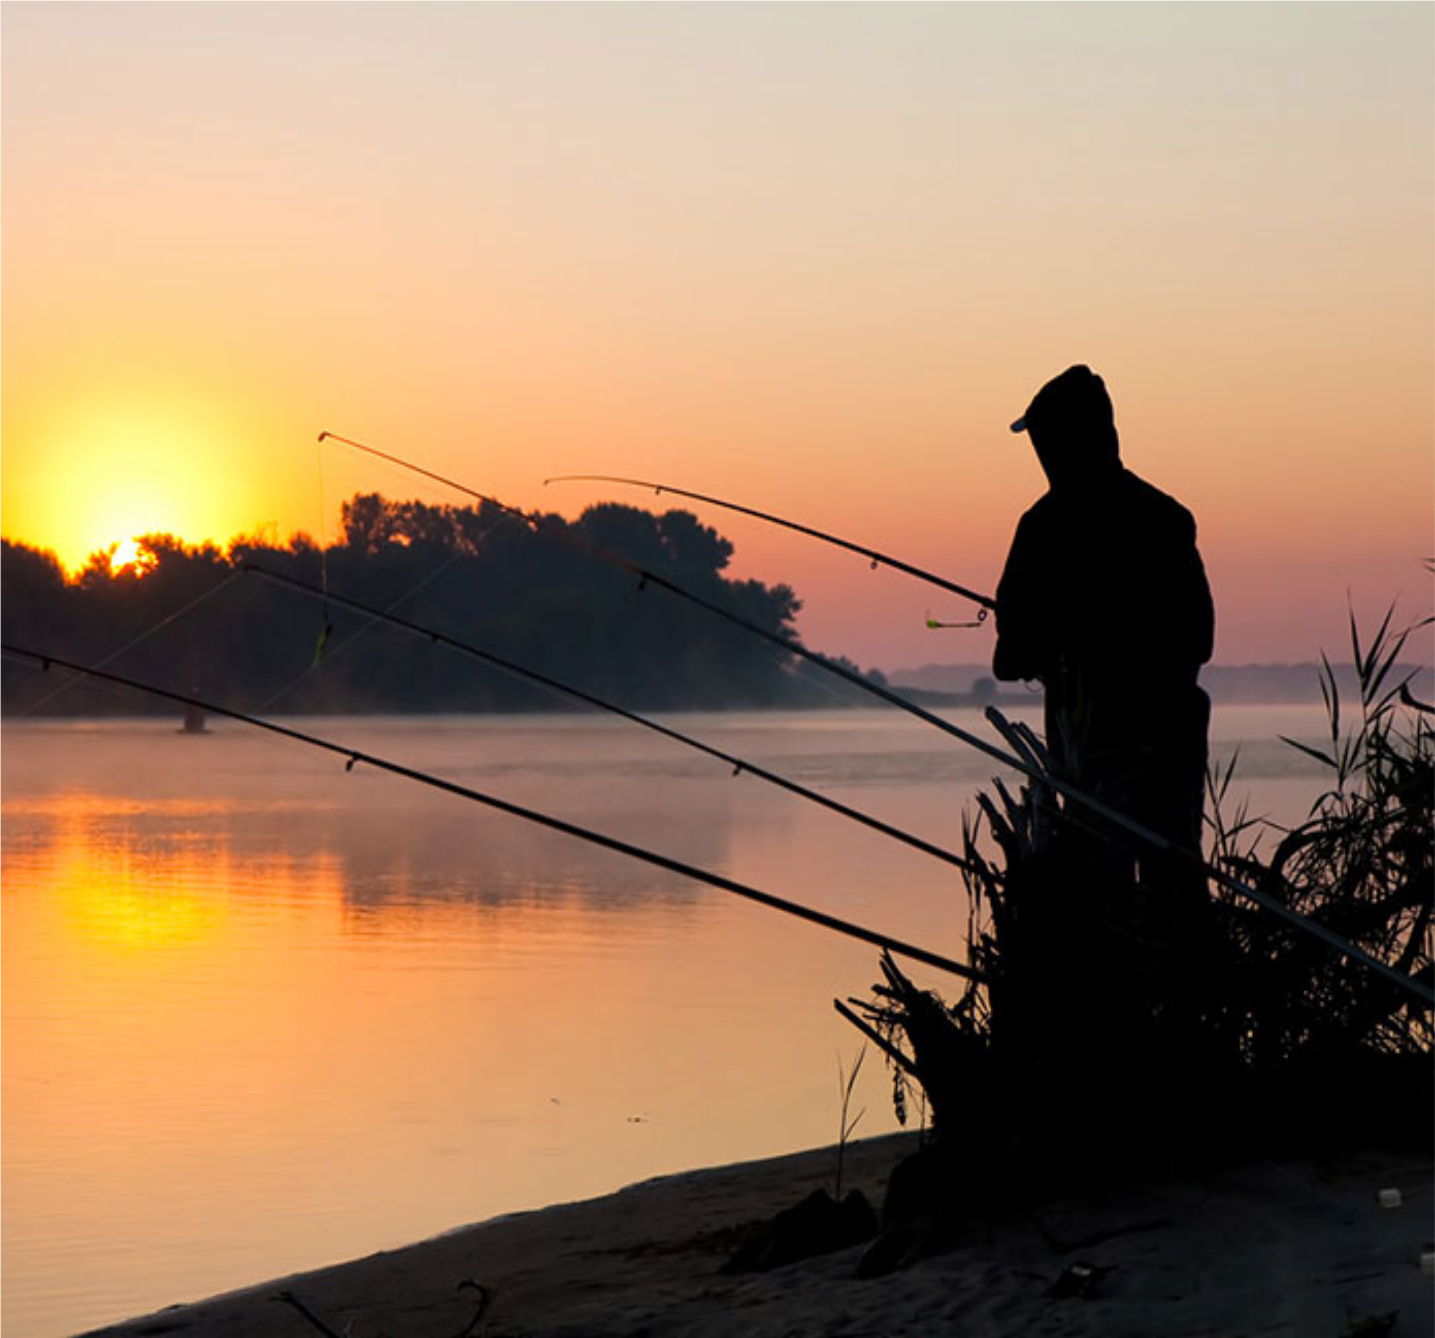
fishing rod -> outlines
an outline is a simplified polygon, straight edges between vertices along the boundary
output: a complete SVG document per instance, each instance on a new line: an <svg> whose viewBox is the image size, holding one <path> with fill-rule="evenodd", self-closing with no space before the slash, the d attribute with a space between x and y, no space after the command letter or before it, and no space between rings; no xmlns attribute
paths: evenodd
<svg viewBox="0 0 1435 1338"><path fill-rule="evenodd" d="M984 621L988 612L996 608L995 600L905 561L807 525L716 497L652 481L616 476L582 474L552 477L544 480L544 485L577 481L613 483L650 489L657 495L665 493L709 504L755 518L811 537L867 558L873 569L883 565L926 582L977 604L981 610L977 622ZM940 624L940 626L968 626L972 624Z"/></svg>
<svg viewBox="0 0 1435 1338"><path fill-rule="evenodd" d="M585 540L566 528L555 537L636 578L639 591L653 585L734 625L786 652L814 664L866 692L892 704L1009 767L1045 783L1111 821L1125 826L1161 850L1173 849L1169 841L1064 782L1056 780L1025 761L1004 752L974 734L926 710L909 699L802 645L799 641L759 625L614 552ZM528 514L479 491L394 455L332 432L321 432L319 440L332 439L441 483L518 518L536 534L552 535L541 516Z"/></svg>
<svg viewBox="0 0 1435 1338"><path fill-rule="evenodd" d="M1038 761L1010 754L883 686L785 636L750 621L629 560L566 532L562 538L601 560L637 577L639 591L651 584L697 606L895 706L1084 808L1157 852L1171 856L1286 922L1418 997L1426 1006L1435 1006L1435 989L1393 968L1312 918L1306 917L1275 898L1116 809L1072 783L1045 770ZM524 519L536 532L545 532L542 520L401 459L328 432L324 434L439 481Z"/></svg>
<svg viewBox="0 0 1435 1338"><path fill-rule="evenodd" d="M748 761L657 721L475 645L354 599L272 570L255 561L245 561L240 570L304 594L353 611L454 650L590 706L603 710L732 766L734 776L745 773L819 805L961 869L970 870L971 862L948 850Z"/></svg>
<svg viewBox="0 0 1435 1338"><path fill-rule="evenodd" d="M543 516L527 513L478 490L400 457L330 431L320 432L319 441L333 440L442 484L516 518L536 534L556 538L636 578L640 592L651 584L703 609L784 650L806 660L908 712L1001 761L1025 771L1029 769L968 732L936 716L903 697L805 647L797 641L763 627L676 584L633 561L573 534L568 528L556 535L545 525Z"/></svg>
<svg viewBox="0 0 1435 1338"><path fill-rule="evenodd" d="M571 475L545 479L544 484L574 481L605 481L653 489L658 494L665 492L732 510L799 532L868 558L874 568L885 565L976 603L981 609L977 621L984 621L988 612L996 608L995 600L895 557L805 525L724 500L648 481L601 475ZM392 454L331 431L321 431L317 441L333 440L445 485L512 514L532 526L536 523L532 517L454 480ZM966 626L971 624L944 623L939 626Z"/></svg>
<svg viewBox="0 0 1435 1338"><path fill-rule="evenodd" d="M710 886L968 980L983 979L971 966L917 946L606 834L347 745L218 704L208 700L13 643L0 643L0 653L18 657L48 670L52 666L231 720L346 758L346 772L362 764L459 797Z"/></svg>

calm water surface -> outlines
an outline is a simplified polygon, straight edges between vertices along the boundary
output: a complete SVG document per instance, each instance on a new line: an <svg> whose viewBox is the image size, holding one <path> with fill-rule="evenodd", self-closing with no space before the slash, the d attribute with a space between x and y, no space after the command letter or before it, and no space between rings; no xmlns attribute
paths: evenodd
<svg viewBox="0 0 1435 1338"><path fill-rule="evenodd" d="M430 790L225 723L198 737L150 722L6 723L3 738L3 1321L7 1338L45 1338L408 1241L498 1213L596 1194L650 1175L810 1147L835 1137L839 1056L850 1063L860 1043L830 1008L833 996L865 992L875 974L873 950L710 889ZM445 718L296 720L297 726L607 832L961 958L966 902L951 868L617 720ZM962 805L996 767L948 738L887 712L673 716L675 726L941 844L958 844ZM1217 755L1241 742L1240 790L1277 818L1299 816L1320 779L1276 734L1318 735L1318 709L1239 707L1216 714ZM858 1091L862 1135L895 1128L886 1074L869 1058ZM962 725L989 735L976 713L954 712Z"/></svg>

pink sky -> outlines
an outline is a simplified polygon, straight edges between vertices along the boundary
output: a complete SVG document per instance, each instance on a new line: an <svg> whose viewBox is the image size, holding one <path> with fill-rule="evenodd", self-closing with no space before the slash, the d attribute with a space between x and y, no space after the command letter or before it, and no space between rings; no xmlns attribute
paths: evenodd
<svg viewBox="0 0 1435 1338"><path fill-rule="evenodd" d="M1366 619L1398 595L1411 618L1429 609L1435 480L1435 9L1401 5L488 6L6 6L3 17L3 532L80 562L93 549L154 529L221 541L241 531L332 528L339 499L358 489L461 502L349 453L315 445L320 429L348 433L520 505L573 511L618 490L542 488L546 475L594 471L652 477L792 516L991 590L1018 514L1042 489L1036 462L1006 428L1042 381L1073 361L1089 361L1111 385L1128 465L1195 510L1218 604L1219 661L1306 660L1343 649L1347 595ZM703 512L737 543L739 572L796 586L808 643L883 667L987 658L988 632L928 633L922 619L964 615L935 592L798 538Z"/></svg>

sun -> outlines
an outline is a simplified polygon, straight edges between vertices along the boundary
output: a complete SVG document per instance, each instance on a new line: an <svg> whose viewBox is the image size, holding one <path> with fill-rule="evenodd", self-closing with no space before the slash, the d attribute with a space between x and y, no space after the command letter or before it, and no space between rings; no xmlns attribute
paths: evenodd
<svg viewBox="0 0 1435 1338"><path fill-rule="evenodd" d="M113 545L110 554L110 568L113 573L129 572L133 575L142 576L153 570L157 563L153 554L140 546L137 537L132 536Z"/></svg>
<svg viewBox="0 0 1435 1338"><path fill-rule="evenodd" d="M111 555L111 564L114 569L120 570L126 567L135 565L140 561L142 554L136 539L132 537L116 544Z"/></svg>
<svg viewBox="0 0 1435 1338"><path fill-rule="evenodd" d="M69 573L75 575L97 555L108 556L110 571L141 575L156 565L137 542L145 535L169 534L186 543L223 542L234 534L254 528L264 517L265 480L249 467L232 416L196 395L135 392L122 395L78 396L44 412L17 419L6 440L4 529L7 536L52 550Z"/></svg>

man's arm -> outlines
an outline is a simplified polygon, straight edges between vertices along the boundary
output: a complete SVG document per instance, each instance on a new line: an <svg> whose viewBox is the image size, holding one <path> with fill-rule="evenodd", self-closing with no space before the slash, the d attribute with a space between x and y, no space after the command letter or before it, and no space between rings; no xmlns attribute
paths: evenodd
<svg viewBox="0 0 1435 1338"><path fill-rule="evenodd" d="M1208 580L1196 541L1196 527L1194 519L1187 511L1176 566L1176 595L1175 606L1179 612L1178 621L1179 643L1192 670L1196 670L1210 660L1214 646L1214 604Z"/></svg>
<svg viewBox="0 0 1435 1338"><path fill-rule="evenodd" d="M1038 535L1039 527L1028 512L1019 522L996 593L996 617L997 639L993 657L993 673L998 680L1009 681L1042 678L1048 661L1048 621L1043 609L1045 572Z"/></svg>

